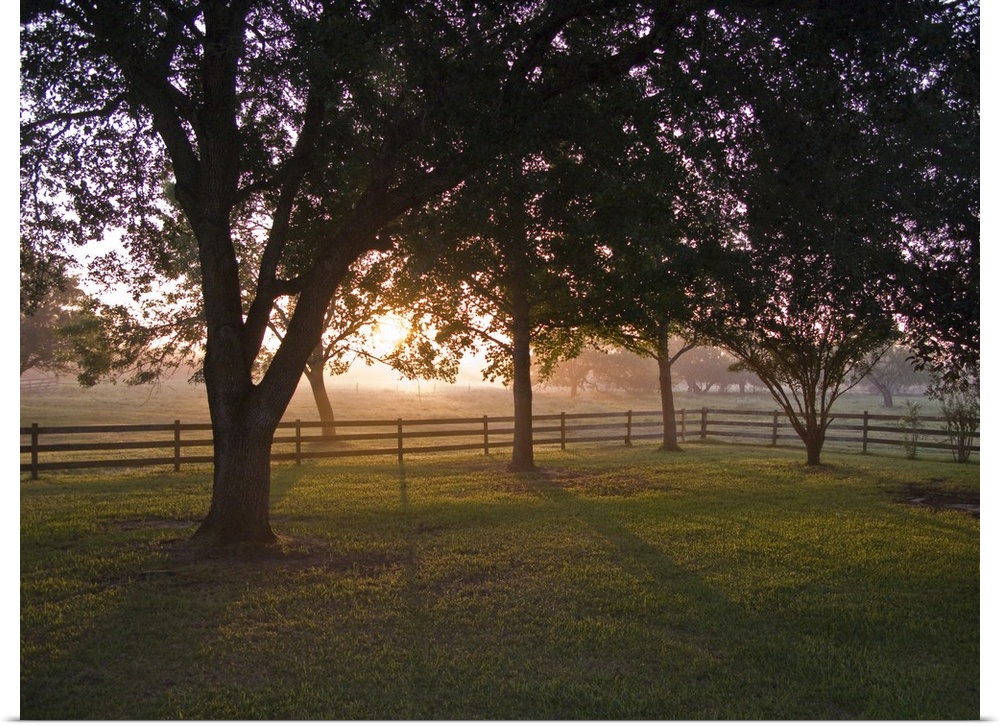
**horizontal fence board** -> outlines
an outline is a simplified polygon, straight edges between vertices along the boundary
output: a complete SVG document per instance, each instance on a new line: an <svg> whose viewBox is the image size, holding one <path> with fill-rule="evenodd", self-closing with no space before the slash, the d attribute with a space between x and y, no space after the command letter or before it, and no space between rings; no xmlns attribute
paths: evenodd
<svg viewBox="0 0 1000 727"><path fill-rule="evenodd" d="M576 438L567 438L565 443L591 443L615 441L618 442L624 440L623 436L619 435L612 436L592 436ZM561 440L553 440L549 443L559 443Z"/></svg>
<svg viewBox="0 0 1000 727"><path fill-rule="evenodd" d="M762 439L769 440L773 438L772 433L744 432L737 432L721 430L706 430L706 436L713 436L734 437L756 439Z"/></svg>
<svg viewBox="0 0 1000 727"><path fill-rule="evenodd" d="M484 449L482 443L476 444L455 444L433 445L423 445L406 449L405 454L433 453L438 452L457 451L480 450ZM490 449L503 446L502 444L490 442Z"/></svg>
<svg viewBox="0 0 1000 727"><path fill-rule="evenodd" d="M138 424L134 425L102 425L60 426L38 427L38 433L47 435L56 434L120 433L143 432L151 432L174 431L175 424ZM33 431L31 427L20 427L20 435L30 435ZM210 429L212 425L206 425Z"/></svg>
<svg viewBox="0 0 1000 727"><path fill-rule="evenodd" d="M281 458L287 460L295 460L299 457L302 459L316 459L352 457L363 456L377 456L396 455L398 450L395 448L377 448L373 449L345 450L334 451L312 452L303 452L299 455L295 453L282 453Z"/></svg>
<svg viewBox="0 0 1000 727"><path fill-rule="evenodd" d="M74 443L39 444L35 450L39 452L98 451L112 451L136 449L150 449L173 448L176 443L172 440L168 441L162 440L161 441L135 442L96 442ZM21 445L21 453L30 453L32 449L31 445Z"/></svg>
<svg viewBox="0 0 1000 727"><path fill-rule="evenodd" d="M396 438L396 433L395 428L391 431L350 434L332 436L314 435L300 437L298 441L303 443L326 442L351 443L353 442L387 440ZM281 441L294 443L297 439L294 437L283 437Z"/></svg>
<svg viewBox="0 0 1000 727"><path fill-rule="evenodd" d="M917 443L917 449L926 449L949 450L954 448L952 444L945 442L925 442L921 441ZM874 439L869 438L868 444L889 445L902 448L903 444L902 440ZM975 453L980 451L979 445L968 444L965 448Z"/></svg>
<svg viewBox="0 0 1000 727"><path fill-rule="evenodd" d="M568 432L593 431L596 431L612 429L621 430L625 427L625 422L618 422L611 424L595 424L567 425L564 430Z"/></svg>
<svg viewBox="0 0 1000 727"><path fill-rule="evenodd" d="M87 460L50 463L39 463L36 469L43 470L68 469L140 467L162 465L173 465L175 462L174 458L142 458L119 460ZM21 472L30 472L32 468L31 464L21 463ZM208 457L207 461L212 461L212 457Z"/></svg>
<svg viewBox="0 0 1000 727"><path fill-rule="evenodd" d="M710 420L709 423L712 426L729 426L735 428L766 428L770 429L774 426L772 421L763 422L761 421L720 421Z"/></svg>

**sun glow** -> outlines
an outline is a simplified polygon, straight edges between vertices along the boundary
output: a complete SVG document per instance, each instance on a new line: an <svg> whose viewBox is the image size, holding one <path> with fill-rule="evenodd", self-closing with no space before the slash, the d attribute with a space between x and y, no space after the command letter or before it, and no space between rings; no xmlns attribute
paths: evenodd
<svg viewBox="0 0 1000 727"><path fill-rule="evenodd" d="M372 352L377 356L382 357L388 355L406 340L410 333L411 327L407 320L396 314L388 314L383 316L374 324L370 341Z"/></svg>

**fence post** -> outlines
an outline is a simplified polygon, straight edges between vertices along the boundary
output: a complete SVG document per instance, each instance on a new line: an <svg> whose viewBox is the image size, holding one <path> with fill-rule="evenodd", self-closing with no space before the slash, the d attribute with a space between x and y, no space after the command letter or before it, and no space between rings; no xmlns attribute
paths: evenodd
<svg viewBox="0 0 1000 727"><path fill-rule="evenodd" d="M488 419L488 415L483 414L483 439L484 455L487 456L489 455L489 438Z"/></svg>
<svg viewBox="0 0 1000 727"><path fill-rule="evenodd" d="M680 421L681 427L681 440L682 442L686 441L686 409L682 408Z"/></svg>
<svg viewBox="0 0 1000 727"><path fill-rule="evenodd" d="M628 410L627 415L627 421L625 442L625 446L630 447L632 446L631 436L632 426L632 410Z"/></svg>
<svg viewBox="0 0 1000 727"><path fill-rule="evenodd" d="M174 420L174 471L179 473L181 462L181 439L180 420Z"/></svg>
<svg viewBox="0 0 1000 727"><path fill-rule="evenodd" d="M775 409L773 413L772 426L772 437L771 446L773 447L777 445L778 437L778 420L779 412Z"/></svg>
<svg viewBox="0 0 1000 727"><path fill-rule="evenodd" d="M295 446L296 466L301 465L301 423L300 419L295 419Z"/></svg>
<svg viewBox="0 0 1000 727"><path fill-rule="evenodd" d="M397 433L398 455L398 462L403 463L403 422L402 418L397 418Z"/></svg>
<svg viewBox="0 0 1000 727"><path fill-rule="evenodd" d="M566 449L566 415L564 411L560 413L560 441L561 449L564 450Z"/></svg>
<svg viewBox="0 0 1000 727"><path fill-rule="evenodd" d="M866 409L863 413L862 445L862 454L867 454L868 442L869 413Z"/></svg>
<svg viewBox="0 0 1000 727"><path fill-rule="evenodd" d="M31 480L38 480L38 453L39 427L37 423L32 423L31 442Z"/></svg>
<svg viewBox="0 0 1000 727"><path fill-rule="evenodd" d="M700 438L703 442L707 437L707 430L708 408L704 406L701 411L700 434Z"/></svg>

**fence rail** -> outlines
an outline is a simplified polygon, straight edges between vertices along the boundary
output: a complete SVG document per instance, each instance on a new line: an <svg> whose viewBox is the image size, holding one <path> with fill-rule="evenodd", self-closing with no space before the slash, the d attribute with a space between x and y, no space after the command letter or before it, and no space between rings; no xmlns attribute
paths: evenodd
<svg viewBox="0 0 1000 727"><path fill-rule="evenodd" d="M362 456L395 456L402 462L405 454L480 450L484 453L513 446L513 416L462 418L354 420L327 422L298 420L279 424L273 441L271 461L295 461ZM42 427L36 423L20 429L20 471L30 473L33 480L41 471L98 468L170 466L178 472L183 464L212 463L211 424L184 424L177 420L170 424L151 424ZM638 440L661 439L663 434L661 411L628 411L624 412L543 414L534 416L532 431L534 445L558 445L564 449L568 444L620 441L627 446ZM777 411L706 408L674 411L680 441L706 440L766 442L769 446L802 444L788 420ZM830 446L868 453L879 448L903 448L904 436L915 437L919 449L950 450L954 447L942 425L944 418L921 417L921 424L937 424L939 428L901 428L898 416L863 413L838 415L827 431L826 441ZM94 458L86 453L113 452L120 456ZM127 440L110 435L137 435ZM978 454L978 444L967 448Z"/></svg>
<svg viewBox="0 0 1000 727"><path fill-rule="evenodd" d="M58 377L45 378L23 379L20 382L20 391L25 393L34 392L50 391L56 389L59 383Z"/></svg>

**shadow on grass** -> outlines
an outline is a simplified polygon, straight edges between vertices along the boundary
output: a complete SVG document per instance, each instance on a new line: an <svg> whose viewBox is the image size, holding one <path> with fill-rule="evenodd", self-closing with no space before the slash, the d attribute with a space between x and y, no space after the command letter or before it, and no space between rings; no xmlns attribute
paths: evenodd
<svg viewBox="0 0 1000 727"><path fill-rule="evenodd" d="M326 495L309 509L289 509L282 524L303 526L281 556L179 566L138 550L116 563L113 578L87 574L74 597L84 618L73 634L22 677L22 709L26 718L896 718L927 716L921 692L938 675L931 663L924 674L898 673L913 666L883 653L877 613L856 637L857 610L813 611L796 620L789 602L798 595L790 590L765 595L760 605L734 589L739 581L767 572L769 554L744 552L756 543L803 551L822 567L824 554L766 525L784 495L713 491L711 498L657 482L660 470L635 477L625 487L602 471L598 491L590 491L586 473L554 469L512 475L501 470L505 462L486 460L474 467L480 478L451 485L438 483L456 474L436 462L360 473L358 479L379 479L338 516L323 514L326 503L343 500ZM701 566L685 550L698 529L711 528L714 536L731 525L723 566ZM102 543L60 539L57 544L77 568L83 547L100 563ZM294 470L282 472L276 497L286 496L298 484ZM45 639L22 615L22 665L27 639ZM676 518L676 527L642 527L653 516ZM870 571L855 573L861 583L881 588ZM925 643L906 634L905 648L918 650ZM725 498L747 497L742 507L725 507ZM744 506L765 517L748 524ZM832 601L845 581L830 579ZM751 569L740 557L760 555Z"/></svg>
<svg viewBox="0 0 1000 727"><path fill-rule="evenodd" d="M650 590L650 602L659 595L669 606L659 617L669 622L668 637L684 640L700 658L691 660L693 676L702 693L690 712L674 712L675 703L664 708L688 718L777 719L913 718L929 707L919 682L936 679L933 667L909 682L895 670L898 651L926 640L920 624L904 622L889 625L879 614L868 613L863 603L849 603L839 610L813 594L801 604L795 588L779 587L751 608L744 593L736 599L703 578L697 567L640 537L620 519L627 508L616 508L566 487L565 479L543 469L517 476L525 487L556 506L564 515L581 521L608 546L613 562ZM737 561L727 566L727 578L741 579L740 558L747 559L746 574L761 573L766 579L768 568L759 558L794 550L794 561L821 564L829 554L805 541L770 528L746 524L733 530L732 540L737 548L769 543L759 554L737 552ZM978 696L976 675L969 674L969 683L954 694L958 703L973 706ZM812 576L822 584L826 574L817 570ZM684 674L678 682L691 684L692 674ZM775 569L802 567L775 562ZM830 587L836 588L840 575L829 579ZM874 578L874 571L861 577Z"/></svg>
<svg viewBox="0 0 1000 727"><path fill-rule="evenodd" d="M790 670L794 668L784 642L788 635L775 631L773 625L754 616L708 583L698 573L669 555L663 548L651 544L617 520L615 510L598 501L585 499L565 487L563 480L553 480L551 473L543 469L521 476L528 488L560 509L565 515L581 520L609 548L611 560L649 592L651 600L662 599L668 607L655 615L667 623L669 638L686 643L691 660L683 666L663 665L663 677L677 679L676 694L687 694L691 704L662 704L673 718L687 716L696 719L806 718L820 714L829 717L846 716L836 704L814 703L808 711L789 697Z"/></svg>

